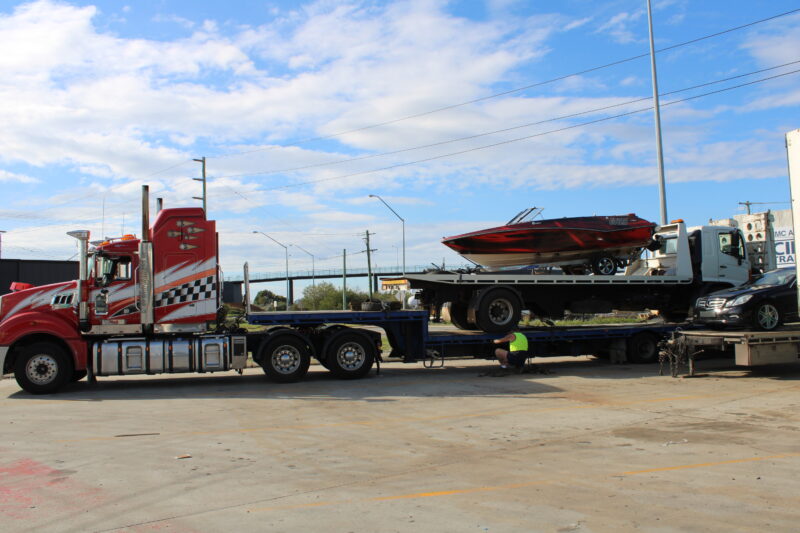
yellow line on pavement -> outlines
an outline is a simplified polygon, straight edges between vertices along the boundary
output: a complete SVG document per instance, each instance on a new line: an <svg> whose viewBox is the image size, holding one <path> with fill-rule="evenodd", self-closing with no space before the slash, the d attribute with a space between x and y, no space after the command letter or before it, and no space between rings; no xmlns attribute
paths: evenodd
<svg viewBox="0 0 800 533"><path fill-rule="evenodd" d="M673 471L679 470L708 467L731 464L735 464L793 457L800 456L800 453L788 453L766 456L737 459L722 461L682 465L656 468L641 470L624 472L619 475L633 475L649 473Z"/></svg>

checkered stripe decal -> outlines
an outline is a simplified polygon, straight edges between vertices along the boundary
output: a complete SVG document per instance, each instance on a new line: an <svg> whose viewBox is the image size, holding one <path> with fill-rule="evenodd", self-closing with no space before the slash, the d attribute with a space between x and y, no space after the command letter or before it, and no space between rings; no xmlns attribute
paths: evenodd
<svg viewBox="0 0 800 533"><path fill-rule="evenodd" d="M197 280L174 287L157 295L155 301L155 306L159 307L199 300L211 299L214 295L216 290L215 276L209 276Z"/></svg>

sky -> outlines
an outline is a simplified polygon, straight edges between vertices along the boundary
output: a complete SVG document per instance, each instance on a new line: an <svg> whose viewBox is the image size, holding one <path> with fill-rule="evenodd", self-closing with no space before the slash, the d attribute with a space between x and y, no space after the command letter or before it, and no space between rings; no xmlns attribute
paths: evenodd
<svg viewBox="0 0 800 533"><path fill-rule="evenodd" d="M217 220L222 268L235 275L247 260L253 272L282 272L285 250L259 231L288 246L290 270L324 269L340 267L345 248L352 268L366 267L364 232L372 233L373 263L384 268L402 263L401 221L372 194L378 195L405 219L406 265L463 264L463 260L440 243L442 237L502 224L527 206L544 207L544 218L632 213L657 222L660 218L646 4L644 0L482 1L155 1L56 1L0 2L0 183L4 192L0 210L3 258L73 259L76 245L64 232L89 228L94 239L138 232L141 184L149 184L152 198L163 197L166 208L199 204L201 165L193 159L207 157L208 217ZM658 68L668 219L683 218L691 226L741 213L740 201L765 202L761 209L790 207L784 134L800 125L800 4L784 1L653 0L653 24ZM284 283L268 287L283 295Z"/></svg>

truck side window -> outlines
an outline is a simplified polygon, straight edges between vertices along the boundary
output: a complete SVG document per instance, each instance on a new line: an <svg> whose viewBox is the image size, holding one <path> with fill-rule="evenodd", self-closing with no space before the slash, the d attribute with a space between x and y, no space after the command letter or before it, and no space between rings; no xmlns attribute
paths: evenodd
<svg viewBox="0 0 800 533"><path fill-rule="evenodd" d="M719 239L720 251L725 254L740 258L744 257L744 244L742 238L735 238L734 233L719 233Z"/></svg>

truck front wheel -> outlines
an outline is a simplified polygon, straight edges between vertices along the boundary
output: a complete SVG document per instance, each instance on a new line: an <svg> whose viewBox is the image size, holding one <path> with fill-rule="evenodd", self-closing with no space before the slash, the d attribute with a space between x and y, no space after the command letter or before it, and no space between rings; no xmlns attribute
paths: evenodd
<svg viewBox="0 0 800 533"><path fill-rule="evenodd" d="M521 305L518 297L511 290L503 288L496 288L489 291L481 297L474 311L475 315L475 323L480 330L490 333L507 332L517 328L521 314Z"/></svg>
<svg viewBox="0 0 800 533"><path fill-rule="evenodd" d="M373 366L376 354L376 348L367 336L357 333L342 331L330 343L326 351L326 362L329 369L336 377L343 379L357 379L365 376Z"/></svg>
<svg viewBox="0 0 800 533"><path fill-rule="evenodd" d="M21 388L33 394L47 394L55 392L68 382L69 382L73 374L72 362L58 345L48 342L36 342L22 349L15 362L15 377Z"/></svg>
<svg viewBox="0 0 800 533"><path fill-rule="evenodd" d="M298 381L304 377L308 370L310 363L310 352L307 345L302 339L291 336L282 336L270 341L260 353L260 363L265 374L273 381L286 383Z"/></svg>

